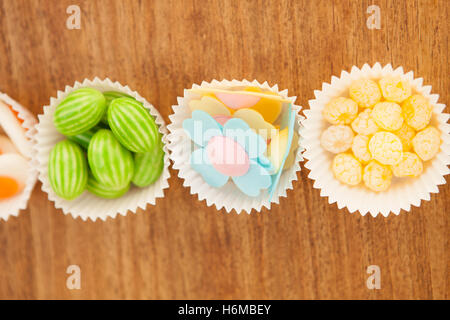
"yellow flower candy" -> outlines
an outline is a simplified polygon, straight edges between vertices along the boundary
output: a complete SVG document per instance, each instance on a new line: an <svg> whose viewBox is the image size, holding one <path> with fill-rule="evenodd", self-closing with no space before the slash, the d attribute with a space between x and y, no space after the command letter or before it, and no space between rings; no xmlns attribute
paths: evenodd
<svg viewBox="0 0 450 320"><path fill-rule="evenodd" d="M371 117L380 128L384 130L390 131L394 131L400 129L403 123L402 109L397 103L391 102L378 102L373 108L371 113Z"/></svg>
<svg viewBox="0 0 450 320"><path fill-rule="evenodd" d="M430 121L432 114L433 108L423 96L415 94L406 99L402 104L402 110L403 116L407 124L416 130L422 130L427 126Z"/></svg>
<svg viewBox="0 0 450 320"><path fill-rule="evenodd" d="M417 133L416 135L412 140L413 148L416 153L422 160L426 161L432 159L439 151L441 142L440 137L440 132L435 128L430 126L423 130Z"/></svg>
<svg viewBox="0 0 450 320"><path fill-rule="evenodd" d="M324 108L322 113L325 119L332 124L336 125L345 124L349 124L356 118L358 111L358 106L355 102L350 99L342 97L338 97L330 101Z"/></svg>
<svg viewBox="0 0 450 320"><path fill-rule="evenodd" d="M367 108L358 115L351 125L354 131L359 134L366 135L371 135L378 131L379 129L375 122L371 117L371 115L372 109L368 108Z"/></svg>
<svg viewBox="0 0 450 320"><path fill-rule="evenodd" d="M369 137L367 136L358 134L353 140L352 147L351 146L353 153L358 160L364 163L369 162L372 158L372 156L368 149Z"/></svg>
<svg viewBox="0 0 450 320"><path fill-rule="evenodd" d="M389 101L400 103L410 96L412 90L410 85L408 81L401 80L401 77L385 77L387 78L382 78L379 82L380 87L384 98Z"/></svg>
<svg viewBox="0 0 450 320"><path fill-rule="evenodd" d="M335 156L332 163L332 170L336 178L343 183L350 185L356 185L360 183L362 178L362 166L360 162L352 155L348 153L342 153Z"/></svg>
<svg viewBox="0 0 450 320"><path fill-rule="evenodd" d="M372 160L364 169L363 178L365 185L370 189L377 192L384 191L388 189L391 183L392 177L392 171L388 166L381 164L374 160Z"/></svg>
<svg viewBox="0 0 450 320"><path fill-rule="evenodd" d="M376 82L372 80L368 79L363 79L361 80L357 80L352 83L349 89L349 95L359 106L367 108L367 107L371 107L380 101L381 97L381 92Z"/></svg>
<svg viewBox="0 0 450 320"><path fill-rule="evenodd" d="M321 144L324 149L333 153L339 153L347 151L351 147L354 135L350 127L345 125L332 125L323 132L321 136Z"/></svg>
<svg viewBox="0 0 450 320"><path fill-rule="evenodd" d="M399 130L392 132L399 137L402 142L403 147L403 151L408 151L411 149L412 145L412 140L416 134L415 130L408 125L404 122L402 126Z"/></svg>
<svg viewBox="0 0 450 320"><path fill-rule="evenodd" d="M423 164L419 157L415 154L410 152L404 152L402 158L401 162L396 165L392 167L393 174L397 177L416 177L420 175L423 170Z"/></svg>
<svg viewBox="0 0 450 320"><path fill-rule="evenodd" d="M374 134L369 142L369 150L373 158L382 164L389 165L394 165L400 162L402 157L402 151L403 149L401 141L397 136L392 133L384 131L382 131Z"/></svg>

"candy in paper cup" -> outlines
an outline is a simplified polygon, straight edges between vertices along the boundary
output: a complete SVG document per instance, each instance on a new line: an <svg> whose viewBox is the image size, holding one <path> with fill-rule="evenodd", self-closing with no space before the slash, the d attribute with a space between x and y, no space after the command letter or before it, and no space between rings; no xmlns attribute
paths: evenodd
<svg viewBox="0 0 450 320"><path fill-rule="evenodd" d="M131 90L128 86L124 86L117 82L113 82L109 79L102 80L96 78L92 80L85 80L81 82L77 82L72 86L66 86L65 91L58 91L56 98L50 98L50 105L44 107L44 113L39 116L39 122L36 127L37 131L35 138L36 143L35 148L35 158L40 181L42 182L42 190L48 194L49 199L55 203L55 207L62 210L64 214L70 214L75 218L79 217L85 221L89 219L94 221L98 218L105 221L108 217L114 218L119 214L125 216L128 211L135 213L138 208L145 209L149 203L153 205L156 203L156 199L164 196L164 189L168 188L168 179L170 176L168 168L169 164L168 150L166 146L167 130L163 119L160 114L153 105L148 102L136 92ZM50 184L48 168L50 152L57 143L66 138L56 129L53 121L56 108L68 94L80 88L91 88L96 89L102 92L111 91L116 91L127 94L142 103L154 118L162 137L164 156L164 168L158 180L149 186L144 188L139 188L132 186L128 192L119 198L113 199L106 199L98 197L87 191L77 198L73 200L66 200L60 197L55 193Z"/></svg>
<svg viewBox="0 0 450 320"><path fill-rule="evenodd" d="M403 210L410 211L412 206L419 207L422 200L429 201L431 193L439 193L438 186L446 183L444 176L450 172L448 166L450 162L450 126L447 122L450 114L443 113L446 105L438 102L439 94L431 94L431 86L424 86L422 78L415 78L412 71L405 73L401 67L395 69L389 64L383 67L378 62L372 67L366 64L360 69L353 66L350 72L342 71L340 78L333 76L330 83L323 83L322 90L315 91L315 99L309 101L310 110L305 110L306 119L303 123L304 127L301 131L305 149L304 156L306 160L305 167L310 170L308 177L314 180L314 188L319 189L321 197L327 197L330 204L336 203L339 209L346 208L352 213L358 210L362 216L369 212L374 217L381 213L386 218L391 212L397 215ZM352 186L345 185L336 180L331 169L333 154L327 151L321 146L320 139L322 133L329 125L322 116L322 111L327 103L332 99L338 97L348 97L349 86L354 80L365 79L378 80L385 77L399 77L410 84L412 88L412 94L422 94L433 107L433 111L430 124L439 129L441 136L441 145L438 153L431 161L425 161L422 174L415 178L393 178L390 188L383 192L373 192L362 185Z"/></svg>
<svg viewBox="0 0 450 320"><path fill-rule="evenodd" d="M173 164L173 168L179 171L179 177L184 180L184 186L189 187L192 195L197 194L199 201L206 200L207 206L215 205L218 211L223 208L228 212L235 211L240 214L243 210L250 214L253 210L259 212L264 207L270 209L272 203L279 203L280 197L287 197L286 191L292 188L293 181L297 179L297 173L300 169L300 161L302 161L302 148L298 133L300 128L303 117L299 115L301 107L294 104L296 97L289 97L287 90L280 91L277 85L269 86L267 82L250 81L226 80L220 81L214 80L210 82L202 82L201 85L194 84L191 89L184 89L184 97L178 97L178 105L173 106L174 113L169 117L171 122L168 126L170 133L168 137L169 142L168 146ZM250 196L254 190L244 193L242 185L238 188L237 183L233 175L238 173L225 174L223 182L218 182L215 174L210 177L200 170L193 170L192 163L201 148L208 149L210 144L206 147L194 143L184 126L189 127L189 122L199 118L208 118L216 121L223 132L218 134L222 140L221 136L232 123L235 127L240 125L251 129L264 127L280 129L271 132L287 133L284 140L289 144L281 152L285 158L280 157L279 167L284 168L288 162L291 166L286 170L279 169L276 174L272 172L270 183L267 189L262 188ZM255 102L261 99L276 99L280 99L280 104L276 107L263 110L257 109ZM254 124L255 119L264 120ZM259 110L256 113L249 109ZM224 152L218 152L223 156Z"/></svg>
<svg viewBox="0 0 450 320"><path fill-rule="evenodd" d="M14 174L21 170L20 175L26 175L23 188L21 192L11 198L0 200L0 219L8 220L9 216L18 216L20 210L26 209L28 201L37 179L37 173L31 162L32 157L33 137L35 133L35 126L37 121L33 114L17 102L4 93L0 93L0 108L2 108L2 115L0 117L0 127L5 134L11 141L14 146L14 153L6 153L0 154L0 161L3 166L4 163L11 163L12 168L0 168L0 170L4 170L8 173ZM14 126L10 123L16 120L12 114L6 116L3 113L9 106L13 110L16 116L20 121L16 124L21 126L25 132L20 132L20 130L14 130ZM18 166L23 162L26 167L25 173L20 169L14 170L14 164Z"/></svg>

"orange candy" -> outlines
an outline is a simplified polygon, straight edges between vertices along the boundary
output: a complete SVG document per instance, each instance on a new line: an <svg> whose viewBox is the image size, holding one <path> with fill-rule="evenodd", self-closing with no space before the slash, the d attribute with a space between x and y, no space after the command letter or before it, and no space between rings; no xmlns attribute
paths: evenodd
<svg viewBox="0 0 450 320"><path fill-rule="evenodd" d="M4 176L0 176L0 199L6 199L12 197L18 193L20 188L18 182L12 178Z"/></svg>

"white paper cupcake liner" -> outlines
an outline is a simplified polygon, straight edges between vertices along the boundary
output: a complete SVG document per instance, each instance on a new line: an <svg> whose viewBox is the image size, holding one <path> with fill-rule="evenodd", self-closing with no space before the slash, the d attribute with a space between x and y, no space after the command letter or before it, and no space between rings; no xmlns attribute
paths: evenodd
<svg viewBox="0 0 450 320"><path fill-rule="evenodd" d="M169 142L168 146L171 159L174 163L173 168L180 171L178 176L184 180L184 186L190 188L190 193L193 195L197 194L200 201L206 200L207 206L215 205L218 211L223 208L228 212L234 210L238 213L245 211L250 214L253 210L259 212L264 207L270 209L272 203L279 204L279 197L286 197L287 190L292 188L293 181L297 179L297 171L300 171L300 161L303 161L302 155L301 140L299 137L299 147L297 148L295 161L293 166L289 169L283 172L270 202L269 195L267 190L262 191L258 197L250 197L241 192L230 179L226 185L220 188L214 188L207 184L199 173L192 169L190 165L191 147L191 140L183 128L182 124L184 120L191 117L191 111L188 105L189 101L197 95L187 90L184 90L184 96L177 99L178 105L172 106L174 113L169 117L171 122L168 126L170 133L168 137ZM226 88L240 86L254 86L275 92L292 102L292 108L295 112L296 118L294 131L299 132L301 122L304 118L298 114L302 107L294 104L297 97L288 97L288 90L279 91L277 84L271 87L267 82L261 83L255 80L254 81L222 80L223 81L214 80L211 82L202 82L201 85L194 84L191 88Z"/></svg>
<svg viewBox="0 0 450 320"><path fill-rule="evenodd" d="M42 190L48 194L49 199L55 203L55 207L61 209L64 214L70 214L75 218L79 217L85 221L89 219L94 221L98 218L105 221L108 217L114 218L119 214L125 216L128 211L135 213L138 208L145 209L148 204L155 205L156 199L164 196L164 189L168 188L168 181L170 174L168 169L169 165L168 151L166 146L167 140L167 129L163 119L158 111L148 102L136 92L131 90L128 86L124 86L117 82L113 82L109 79L102 80L96 78L92 80L85 80L81 82L76 82L72 87L66 86L65 91L57 91L57 98L50 98L50 105L44 107L44 114L39 115L39 124L36 126L37 132L35 136L36 143L35 148L36 151L35 156L36 164L39 174L39 179L42 183ZM83 87L88 87L96 89L100 91L119 91L128 94L144 104L159 126L159 131L163 135L162 140L164 144L164 168L162 173L158 180L153 184L145 188L138 188L133 186L125 195L117 199L104 199L96 196L86 191L77 199L70 201L61 198L52 190L48 176L48 165L49 155L54 145L65 138L62 134L57 131L53 123L53 116L56 108L59 104L70 92Z"/></svg>
<svg viewBox="0 0 450 320"><path fill-rule="evenodd" d="M30 163L28 176L24 190L19 194L12 198L0 201L0 220L2 219L6 221L11 216L18 216L21 210L23 210L27 208L28 201L37 180L37 172L31 164L32 155L33 137L36 131L35 126L37 121L33 114L17 102L5 94L0 92L0 99L12 107L12 109L18 113L18 117L23 121L22 127L27 130L26 136L29 138L29 153L24 155L29 159Z"/></svg>
<svg viewBox="0 0 450 320"><path fill-rule="evenodd" d="M423 78L415 78L412 71L404 73L402 66L394 70L390 64L383 67L377 62L372 68L367 63L360 69L353 66L350 72L342 71L340 78L333 76L330 83L323 83L322 90L315 90L315 99L309 101L310 110L305 110L306 119L303 123L304 127L301 132L305 149L304 156L307 161L304 166L310 170L308 177L315 181L314 188L320 189L320 196L327 197L330 204L336 203L339 209L346 207L351 213L359 211L363 216L369 212L374 217L380 213L386 217L392 212L397 215L403 210L410 211L411 206L420 206L421 200L430 201L430 193L439 193L438 186L446 183L444 176L450 173L448 166L450 162L450 126L447 122L450 114L443 113L445 105L438 102L439 94L431 94L431 86L423 86ZM328 125L322 116L322 109L333 98L341 96L348 96L348 89L352 81L359 79L378 79L387 76L398 76L410 83L414 93L422 94L433 106L433 115L430 123L440 129L442 142L440 151L435 158L424 163L424 171L418 178L393 178L392 185L387 191L378 193L369 190L362 186L350 187L339 182L334 178L331 168L333 154L323 149L320 144L320 136Z"/></svg>

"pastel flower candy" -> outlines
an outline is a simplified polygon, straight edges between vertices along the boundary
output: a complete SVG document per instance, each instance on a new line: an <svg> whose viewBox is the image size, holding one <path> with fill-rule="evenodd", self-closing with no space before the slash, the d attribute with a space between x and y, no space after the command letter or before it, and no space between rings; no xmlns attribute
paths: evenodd
<svg viewBox="0 0 450 320"><path fill-rule="evenodd" d="M192 113L192 118L183 121L183 127L193 141L199 148L192 152L190 162L193 169L201 174L204 180L213 187L222 187L227 183L230 177L238 188L248 196L258 196L261 189L268 189L271 184L270 172L273 168L270 162L264 155L266 148L266 141L252 130L243 120L235 118L228 120L223 127L214 118L204 111L197 110Z"/></svg>

